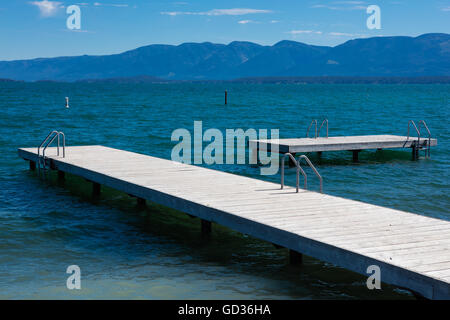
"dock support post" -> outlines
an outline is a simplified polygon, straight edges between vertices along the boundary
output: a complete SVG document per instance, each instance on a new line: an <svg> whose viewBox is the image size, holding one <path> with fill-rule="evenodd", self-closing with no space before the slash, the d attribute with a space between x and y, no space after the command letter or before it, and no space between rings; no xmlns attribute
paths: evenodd
<svg viewBox="0 0 450 320"><path fill-rule="evenodd" d="M300 253L296 251L289 249L289 258L290 264L294 265L298 265L302 263L303 259L303 255Z"/></svg>
<svg viewBox="0 0 450 320"><path fill-rule="evenodd" d="M99 183L93 182L91 183L93 183L92 188L93 186L92 190L92 194L95 198L96 197L100 196L101 190L101 185Z"/></svg>
<svg viewBox="0 0 450 320"><path fill-rule="evenodd" d="M209 236L211 234L212 228L211 222L206 220L201 219L201 230L202 236Z"/></svg>
<svg viewBox="0 0 450 320"><path fill-rule="evenodd" d="M424 296L417 292L410 290L409 290L417 300L428 300L428 299L424 297ZM408 290L407 288L406 290Z"/></svg>
<svg viewBox="0 0 450 320"><path fill-rule="evenodd" d="M58 177L58 181L60 181L60 182L65 180L65 172L59 170L57 171Z"/></svg>
<svg viewBox="0 0 450 320"><path fill-rule="evenodd" d="M31 171L35 171L36 169L36 162L32 161L29 161L29 168Z"/></svg>
<svg viewBox="0 0 450 320"><path fill-rule="evenodd" d="M142 207L146 205L146 200L142 198L138 197L137 198L137 205L140 207Z"/></svg>
<svg viewBox="0 0 450 320"><path fill-rule="evenodd" d="M225 105L227 105L227 92L225 89Z"/></svg>
<svg viewBox="0 0 450 320"><path fill-rule="evenodd" d="M412 150L412 159L413 161L418 160L419 156L419 148L414 144L413 143Z"/></svg>
<svg viewBox="0 0 450 320"><path fill-rule="evenodd" d="M362 150L352 150L353 156L352 161L356 163L357 162L359 161L359 152Z"/></svg>

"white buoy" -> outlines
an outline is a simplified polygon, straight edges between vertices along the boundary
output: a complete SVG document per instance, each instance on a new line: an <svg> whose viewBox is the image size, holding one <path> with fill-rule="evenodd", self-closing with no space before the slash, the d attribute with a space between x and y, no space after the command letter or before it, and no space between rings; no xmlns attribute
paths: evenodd
<svg viewBox="0 0 450 320"><path fill-rule="evenodd" d="M66 101L66 108L69 108L69 97L65 97Z"/></svg>

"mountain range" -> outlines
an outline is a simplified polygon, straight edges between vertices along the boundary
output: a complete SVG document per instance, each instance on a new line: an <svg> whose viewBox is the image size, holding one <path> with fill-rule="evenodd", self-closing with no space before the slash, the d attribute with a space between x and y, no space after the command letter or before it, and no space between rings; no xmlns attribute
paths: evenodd
<svg viewBox="0 0 450 320"><path fill-rule="evenodd" d="M265 77L334 77L338 76L355 77L409 77L450 76L450 34L434 33L413 37L401 36L362 38L348 41L335 47L310 45L293 41L283 40L271 46L265 46L249 42L234 41L228 44L200 43L184 43L180 45L149 45L118 54L97 56L86 55L69 57L45 58L0 62L0 78L28 81L50 80L55 81L71 81L143 77L147 79L182 80L226 80L240 78Z"/></svg>

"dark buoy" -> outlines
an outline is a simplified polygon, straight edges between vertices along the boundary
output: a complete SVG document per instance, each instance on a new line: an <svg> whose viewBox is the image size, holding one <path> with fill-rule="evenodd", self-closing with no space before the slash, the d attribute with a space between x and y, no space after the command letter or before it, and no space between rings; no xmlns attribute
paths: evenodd
<svg viewBox="0 0 450 320"><path fill-rule="evenodd" d="M225 89L225 105L227 105L227 92Z"/></svg>

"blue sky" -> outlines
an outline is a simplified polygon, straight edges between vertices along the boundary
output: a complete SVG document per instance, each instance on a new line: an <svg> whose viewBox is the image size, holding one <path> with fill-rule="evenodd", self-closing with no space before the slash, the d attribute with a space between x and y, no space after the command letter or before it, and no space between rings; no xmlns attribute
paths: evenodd
<svg viewBox="0 0 450 320"><path fill-rule="evenodd" d="M354 38L377 36L401 35L416 36L424 33L437 32L450 33L450 0L371 0L367 1L295 0L230 0L226 1L204 0L147 1L143 0L69 0L47 1L1 0L0 5L0 60L9 60L87 54L112 54L155 43L176 44L187 42L201 42L228 43L235 40L248 41L269 45L285 39L320 45L336 45ZM381 10L381 30L369 30L366 25L367 18L366 7L373 4L378 5ZM66 8L71 5L79 5L81 9L81 30L69 30L66 26L67 17Z"/></svg>

